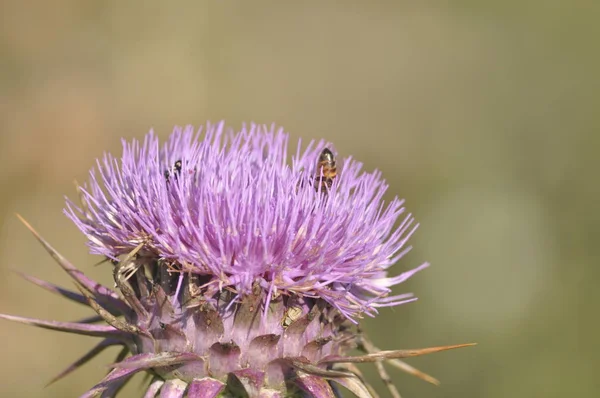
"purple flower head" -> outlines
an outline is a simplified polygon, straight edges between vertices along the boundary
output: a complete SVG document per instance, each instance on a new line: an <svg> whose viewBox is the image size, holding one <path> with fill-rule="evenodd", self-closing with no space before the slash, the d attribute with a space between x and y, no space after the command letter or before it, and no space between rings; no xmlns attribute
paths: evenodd
<svg viewBox="0 0 600 398"><path fill-rule="evenodd" d="M66 214L88 238L91 251L117 261L119 257L135 252L137 256L159 258L170 271L203 277L206 298L228 288L240 298L250 294L256 284L266 292L267 301L280 294L323 299L350 319L366 314L374 317L378 307L392 306L415 300L411 294L390 295L391 287L404 281L429 264L423 265L394 277L388 277L387 270L411 248L405 244L417 227L410 214L404 215L403 201L396 198L386 204L383 199L387 186L380 173L362 171L362 164L348 157L337 162L337 174L324 184L318 155L330 144L312 141L303 150L299 142L290 164L288 158L288 135L280 128L251 125L236 133L224 129L223 122L195 132L192 127L177 128L162 146L152 131L146 136L143 143L123 141L123 154L120 160L107 153L92 172L89 184L82 187L82 207L67 201Z"/></svg>
<svg viewBox="0 0 600 398"><path fill-rule="evenodd" d="M111 259L115 291L85 276L25 222L44 247L75 282L78 293L25 274L24 278L47 290L89 307L97 315L77 322L50 321L0 314L1 318L50 329L102 338L101 342L59 374L53 382L75 370L108 347L122 346L110 372L81 397L114 396L137 372L147 372L152 378L144 388L146 397L184 398L249 397L272 398L293 397L340 398L339 386L362 398L378 396L354 363L372 362L394 398L400 395L383 366L384 362L437 385L437 380L403 362L399 359L468 346L464 344L408 350L379 350L355 323L364 314L375 316L378 307L398 305L415 299L410 294L390 295L392 288L428 265L389 278L386 271L409 250L405 244L417 227L396 198L385 205L383 197L387 187L379 172L361 172L361 164L349 158L337 162L329 144L312 142L304 149L299 145L288 163L288 136L281 130L253 125L237 133L225 132L222 123L195 133L191 127L177 128L162 148L152 132L142 142L124 142L121 160L107 154L92 172L89 184L79 187L81 206L68 200L65 212L88 237L91 251ZM366 355L348 356L355 347Z"/></svg>

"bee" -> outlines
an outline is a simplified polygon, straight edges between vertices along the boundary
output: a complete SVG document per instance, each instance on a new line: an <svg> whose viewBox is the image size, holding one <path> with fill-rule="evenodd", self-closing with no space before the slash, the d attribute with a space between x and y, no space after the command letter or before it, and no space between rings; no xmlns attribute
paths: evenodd
<svg viewBox="0 0 600 398"><path fill-rule="evenodd" d="M174 175L176 180L178 180L177 179L181 173L182 167L182 162L181 160L177 160L174 164L172 168L170 170L168 169L164 171L164 175L167 182L169 182L169 179L172 173Z"/></svg>
<svg viewBox="0 0 600 398"><path fill-rule="evenodd" d="M317 191L326 192L330 189L337 174L336 163L334 155L328 148L324 148L320 154L318 160L317 165L317 169L315 177L315 188Z"/></svg>

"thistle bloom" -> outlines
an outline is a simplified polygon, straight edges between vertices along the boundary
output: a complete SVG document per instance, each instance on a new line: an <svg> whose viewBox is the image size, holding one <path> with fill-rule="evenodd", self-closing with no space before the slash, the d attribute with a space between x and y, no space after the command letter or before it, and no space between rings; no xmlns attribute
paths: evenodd
<svg viewBox="0 0 600 398"><path fill-rule="evenodd" d="M91 252L111 260L116 292L85 277L37 234L39 240L78 284L81 294L70 292L26 275L33 283L89 306L99 315L91 321L105 321L108 325L93 323L88 319L78 323L52 322L2 315L6 318L39 326L104 338L99 345L58 376L64 376L110 345L120 345L124 347L108 376L82 396L113 396L135 372L148 371L153 377L144 397L301 397L338 397L337 384L345 387L360 397L376 396L353 363L375 361L383 378L388 379L381 360L430 381L436 381L397 359L457 347L451 346L419 350L377 351L356 325L363 316L376 316L379 307L395 306L415 300L411 294L391 295L391 288L426 267L427 263L393 277L386 271L410 249L406 244L417 226L397 198L384 205L383 196L387 187L379 172L363 172L360 163L350 158L324 168L318 157L328 145L323 141L298 148L288 164L288 136L280 130L253 125L236 134L225 131L222 122L197 133L190 127L175 130L163 147L152 132L141 142L124 142L120 160L107 153L91 173L89 183L80 187L80 205L68 200L65 213L87 237ZM368 355L348 356L349 350L358 347ZM390 382L392 395L399 396Z"/></svg>

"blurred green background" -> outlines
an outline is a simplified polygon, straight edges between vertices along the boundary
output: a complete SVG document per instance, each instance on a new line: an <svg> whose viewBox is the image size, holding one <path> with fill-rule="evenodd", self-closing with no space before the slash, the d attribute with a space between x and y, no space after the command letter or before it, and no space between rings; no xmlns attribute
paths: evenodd
<svg viewBox="0 0 600 398"><path fill-rule="evenodd" d="M175 124L201 124L222 119L236 129L245 121L280 124L296 138L325 138L335 143L340 156L354 155L369 169L380 168L390 183L389 194L404 197L422 226L413 240L414 251L392 270L399 272L427 260L433 266L401 286L401 291L414 291L421 299L416 303L384 311L364 326L381 349L412 348L475 341L480 346L414 359L408 362L438 377L443 385L435 387L391 369L390 373L405 397L600 397L598 344L600 290L596 243L600 228L598 203L599 137L600 1L408 1L289 2L237 1L143 2L58 0L53 2L3 0L0 11L0 312L49 319L71 320L90 314L22 280L11 270L20 270L68 287L73 286L13 214L22 213L53 245L90 275L110 284L106 266L92 267L100 259L88 255L84 239L62 213L64 194L74 197L73 179L82 180L104 150L120 153L120 138L142 137L151 127L165 138ZM2 359L0 397L75 397L97 382L117 352L108 353L65 380L44 389L44 383L95 343L93 339L66 335L2 321L0 325ZM137 379L124 396L136 396ZM384 397L388 395L381 383L375 383Z"/></svg>

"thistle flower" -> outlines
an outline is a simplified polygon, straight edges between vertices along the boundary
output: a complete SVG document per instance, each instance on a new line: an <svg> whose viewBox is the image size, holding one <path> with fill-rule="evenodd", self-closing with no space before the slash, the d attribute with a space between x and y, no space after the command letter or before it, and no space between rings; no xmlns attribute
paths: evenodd
<svg viewBox="0 0 600 398"><path fill-rule="evenodd" d="M416 350L379 351L357 327L359 318L376 315L379 308L399 305L416 300L411 294L391 295L391 289L426 267L426 263L396 276L388 276L387 270L409 250L407 242L417 226L397 198L385 205L382 198L387 187L379 172L362 172L360 163L348 157L337 164L328 144L311 142L303 151L299 143L291 164L287 163L288 136L280 130L253 125L236 134L225 132L222 123L195 133L191 127L177 128L162 148L152 131L143 142L124 142L120 160L107 153L90 174L89 183L79 187L80 204L67 200L65 213L87 237L90 251L111 261L116 292L91 280L73 266L25 223L65 271L74 279L80 293L69 291L29 276L24 276L41 287L91 307L98 316L75 323L38 320L5 315L1 317L46 328L103 338L102 342L56 377L60 379L108 347L117 345L123 348L108 375L81 397L113 397L134 373L145 371L153 377L144 396L179 397L338 397L337 386L343 386L359 397L377 396L353 363L374 362L394 396L399 396L383 367L382 360L435 384L436 380L398 359L463 346L459 345ZM352 348L362 349L367 355L348 356Z"/></svg>

